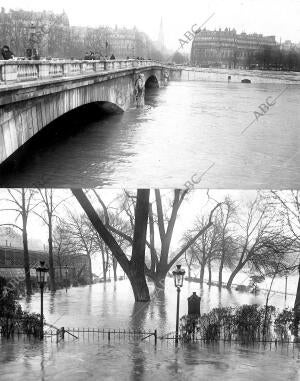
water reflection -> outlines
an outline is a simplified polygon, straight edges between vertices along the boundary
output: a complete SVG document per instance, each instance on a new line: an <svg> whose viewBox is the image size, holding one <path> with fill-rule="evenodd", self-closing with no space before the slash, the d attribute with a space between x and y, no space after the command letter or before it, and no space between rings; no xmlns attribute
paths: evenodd
<svg viewBox="0 0 300 381"><path fill-rule="evenodd" d="M134 302L129 325L131 330L138 330L142 331L145 330L145 323L148 312L150 305L150 303L138 302Z"/></svg>
<svg viewBox="0 0 300 381"><path fill-rule="evenodd" d="M132 366L131 379L134 381L139 381L143 379L143 377L145 370L145 365L146 357L143 348L141 347L139 342L135 342L131 347L131 358Z"/></svg>
<svg viewBox="0 0 300 381"><path fill-rule="evenodd" d="M50 291L49 300L49 312L50 314L54 314L55 312L55 305L56 301L55 294L56 296L56 291Z"/></svg>
<svg viewBox="0 0 300 381"><path fill-rule="evenodd" d="M161 341L156 349L150 343L136 342L116 342L106 343L101 340L87 341L65 341L58 344L47 341L41 342L29 340L6 341L0 338L0 380L11 380L22 379L23 381L40 379L53 381L60 380L72 381L77 380L138 380L153 381L153 377L159 380L199 380L199 376L204 380L223 380L238 381L271 379L275 381L289 380L294 381L298 380L300 359L297 347L292 345L286 346L271 347L262 345L244 346L233 344L190 344L176 347Z"/></svg>

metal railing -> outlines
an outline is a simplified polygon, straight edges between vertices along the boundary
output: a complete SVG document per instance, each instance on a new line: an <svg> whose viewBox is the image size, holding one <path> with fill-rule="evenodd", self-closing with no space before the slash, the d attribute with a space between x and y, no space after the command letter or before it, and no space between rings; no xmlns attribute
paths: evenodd
<svg viewBox="0 0 300 381"><path fill-rule="evenodd" d="M52 79L59 78L93 74L102 72L124 70L134 68L154 66L167 66L159 61L150 60L120 59L114 60L55 60L51 61L15 60L0 60L0 84L9 84L30 81Z"/></svg>
<svg viewBox="0 0 300 381"><path fill-rule="evenodd" d="M145 341L146 340L150 341L152 337L156 346L158 337L157 330L152 331L148 330L148 331L124 329L96 328L68 328L62 327L58 329L49 329L45 331L44 336L46 337L50 337L51 341L54 339L58 342L58 341L66 339L91 340L106 340L107 342L119 340L119 341L124 340Z"/></svg>

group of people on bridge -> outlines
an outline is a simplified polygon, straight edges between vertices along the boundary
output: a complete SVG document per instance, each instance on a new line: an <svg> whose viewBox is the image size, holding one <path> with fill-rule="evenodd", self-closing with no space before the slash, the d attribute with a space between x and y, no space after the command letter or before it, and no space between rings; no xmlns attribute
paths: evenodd
<svg viewBox="0 0 300 381"><path fill-rule="evenodd" d="M15 58L14 53L13 53L8 45L4 45L1 50L1 53L3 60L8 60L13 59ZM40 56L36 48L27 48L26 51L26 57L24 57L28 60L39 60L40 58Z"/></svg>
<svg viewBox="0 0 300 381"><path fill-rule="evenodd" d="M116 58L113 52L109 58L106 54L104 57L101 53L97 53L93 51L91 51L85 53L84 60L115 60ZM138 57L134 58L135 57L129 58L131 57L127 56L126 60L133 59L140 60L144 60L146 59L142 57Z"/></svg>
<svg viewBox="0 0 300 381"><path fill-rule="evenodd" d="M97 53L93 51L90 51L85 53L84 60L115 60L116 58L113 52L109 58L106 54L104 57L101 53ZM35 48L27 48L26 51L25 57L21 57L18 59L36 60L40 60L40 56L37 49ZM13 59L15 58L14 54L10 49L9 45L4 45L1 50L1 53L3 60L8 60ZM132 57L132 59L141 60L145 60L145 58L141 57L135 57L137 58ZM131 59L129 58L131 57L127 56L127 60ZM74 60L74 57L70 58ZM50 59L52 58L48 58L46 59Z"/></svg>

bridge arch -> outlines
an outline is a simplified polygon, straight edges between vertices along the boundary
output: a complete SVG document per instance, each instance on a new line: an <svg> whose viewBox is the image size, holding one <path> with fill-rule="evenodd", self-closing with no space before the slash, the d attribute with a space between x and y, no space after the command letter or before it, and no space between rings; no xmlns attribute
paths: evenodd
<svg viewBox="0 0 300 381"><path fill-rule="evenodd" d="M7 104L0 112L0 122L1 122L1 111L5 117L4 123L0 124L0 164L8 158L16 151L40 131L51 124L59 118L76 110L76 112L83 107L92 107L106 113L120 113L129 108L132 102L133 90L132 78L125 77L114 80L88 86L84 86L47 95L43 97L36 97L28 101L19 102L14 104L14 108Z"/></svg>
<svg viewBox="0 0 300 381"><path fill-rule="evenodd" d="M145 82L145 86L146 90L148 88L158 88L160 87L158 78L157 77L155 74L153 74L149 76Z"/></svg>
<svg viewBox="0 0 300 381"><path fill-rule="evenodd" d="M62 116L83 106L90 107L97 107L103 111L117 113L125 111L136 104L135 89L135 80L139 73L143 73L145 77L145 88L164 86L163 65L152 62L142 61L143 65L135 64L123 70L124 62L112 70L108 67L97 72L98 63L91 68L91 63L67 62L59 65L63 65L63 71L60 77L51 78L45 77L45 71L48 66L58 66L54 63L40 64L39 78L34 77L36 82L27 78L27 82L21 83L12 83L0 89L0 165L41 130ZM7 64L11 70L18 67L22 64L12 62ZM80 72L73 72L79 64ZM10 81L12 76L7 76ZM70 68L75 69L70 72Z"/></svg>

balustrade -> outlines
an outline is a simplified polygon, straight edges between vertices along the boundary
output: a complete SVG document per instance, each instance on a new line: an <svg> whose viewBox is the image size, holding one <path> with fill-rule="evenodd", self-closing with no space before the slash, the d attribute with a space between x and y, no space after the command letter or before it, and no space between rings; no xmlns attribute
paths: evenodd
<svg viewBox="0 0 300 381"><path fill-rule="evenodd" d="M146 66L157 64L157 62L149 60L136 60L132 59L128 60L109 60L81 61L77 60L67 61L63 60L49 61L30 61L24 60L0 61L0 84L6 84L18 82L32 81L40 79L47 79L72 76L96 73L104 71L109 71Z"/></svg>

